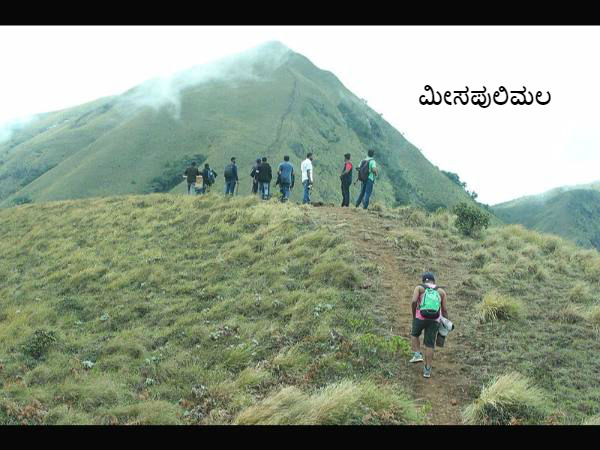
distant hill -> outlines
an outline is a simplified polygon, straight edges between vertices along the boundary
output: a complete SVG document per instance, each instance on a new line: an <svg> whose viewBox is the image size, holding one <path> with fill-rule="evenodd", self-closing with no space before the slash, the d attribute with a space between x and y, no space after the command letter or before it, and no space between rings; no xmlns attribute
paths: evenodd
<svg viewBox="0 0 600 450"><path fill-rule="evenodd" d="M600 249L600 192L597 188L600 183L593 183L586 189L571 187L562 187L554 189L538 196L529 196L496 205L491 208L498 217L508 223L518 223L539 231L557 234L570 239L585 247L592 247Z"/></svg>
<svg viewBox="0 0 600 450"><path fill-rule="evenodd" d="M463 201L472 202L468 194L428 161L421 152L363 101L350 92L332 73L317 68L308 59L277 42L271 42L243 53L209 64L195 67L166 79L150 80L118 96L108 97L65 110L42 114L0 144L0 207L21 203L103 196L160 192L184 192L182 173L192 159L203 165L206 160L218 173L217 190L223 187L223 169L231 156L236 156L241 176L240 195L250 191L249 171L256 157L266 156L275 168L287 153L297 171L308 150L314 153L315 181L314 200L339 202L339 175L344 153L350 152L355 165L363 158L369 148L374 148L383 173L375 191L375 200L389 206L412 203L431 210ZM292 200L300 200L301 189L297 186L292 193ZM355 197L359 191L356 186L351 194Z"/></svg>

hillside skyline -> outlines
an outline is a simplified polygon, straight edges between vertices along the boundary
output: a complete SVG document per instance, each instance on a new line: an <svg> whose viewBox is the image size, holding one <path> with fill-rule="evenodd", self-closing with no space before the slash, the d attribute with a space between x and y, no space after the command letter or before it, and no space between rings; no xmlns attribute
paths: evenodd
<svg viewBox="0 0 600 450"><path fill-rule="evenodd" d="M39 113L58 110L111 95L118 95L146 80L162 78L187 68L238 53L263 42L277 40L313 61L317 66L335 74L348 89L364 100L418 148L426 158L441 169L456 173L479 195L478 200L491 205L523 196L540 193L559 185L590 183L600 178L593 170L599 137L593 122L593 105L599 96L593 81L599 73L598 63L587 57L600 36L597 29L564 27L193 27L3 27L0 32L3 41L16 43L7 50L0 88L3 100L0 118L12 117L29 103L53 95L62 102L58 108L34 108ZM422 106L417 102L426 83L437 89L460 89L467 85L473 90L485 85L491 90L502 84L509 89L526 88L552 92L552 101L547 105L481 109L477 107ZM477 64L470 62L467 55L478 53ZM72 95L86 93L87 97L69 101ZM101 95L91 95L92 89L104 89ZM39 67L44 67L44 77L39 76ZM554 61L562 61L556 68Z"/></svg>
<svg viewBox="0 0 600 450"><path fill-rule="evenodd" d="M183 192L181 174L190 161L207 162L220 174L231 156L236 156L240 169L240 194L250 193L249 170L257 157L267 156L274 167L289 153L296 168L310 150L314 155L315 169L314 201L338 202L340 166L344 153L351 153L356 165L370 147L375 149L382 172L374 195L385 205L417 204L431 210L471 200L465 190L436 168L407 140L375 111L343 85L333 73L320 69L304 56L277 42L271 42L208 66L193 67L170 78L150 80L118 96L104 98L72 108L43 115L41 119L16 132L10 140L0 145L0 205L91 197L158 192ZM292 193L292 200L298 200L301 192L296 188Z"/></svg>

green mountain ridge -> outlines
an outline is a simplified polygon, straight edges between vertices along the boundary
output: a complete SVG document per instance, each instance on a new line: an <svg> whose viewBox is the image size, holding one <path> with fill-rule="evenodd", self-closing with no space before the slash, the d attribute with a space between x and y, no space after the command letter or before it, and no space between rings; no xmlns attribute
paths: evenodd
<svg viewBox="0 0 600 450"><path fill-rule="evenodd" d="M118 96L104 98L73 108L40 115L37 120L14 133L10 140L0 144L0 207L26 201L36 202L89 197L158 192L185 192L182 172L190 160L207 161L219 174L217 189L222 186L222 171L231 156L236 156L241 177L239 194L250 193L250 169L256 157L267 156L272 166L277 166L285 154L289 154L297 171L307 151L314 152L315 181L314 200L338 203L339 199L339 174L344 153L350 152L355 165L373 148L383 171L376 188L374 200L390 206L410 203L433 209L452 206L461 201L472 202L464 190L449 180L397 131L363 101L347 90L334 74L317 68L306 58L275 41L212 64L189 69L166 79L150 80ZM292 201L301 199L301 189L297 188L292 192ZM356 186L352 191L353 198L358 194Z"/></svg>
<svg viewBox="0 0 600 450"><path fill-rule="evenodd" d="M598 183L586 184L589 188L567 187L558 187L539 196L528 196L493 206L492 209L499 218L508 223L518 223L538 231L556 234L570 239L584 247L600 249L600 192L596 187Z"/></svg>

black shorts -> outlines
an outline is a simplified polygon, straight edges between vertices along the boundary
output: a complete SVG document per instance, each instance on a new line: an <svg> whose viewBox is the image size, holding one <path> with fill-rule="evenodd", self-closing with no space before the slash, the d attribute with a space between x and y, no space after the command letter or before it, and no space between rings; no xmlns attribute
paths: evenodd
<svg viewBox="0 0 600 450"><path fill-rule="evenodd" d="M415 337L419 337L424 329L425 333L424 334L424 346L431 348L435 348L435 343L438 330L439 326L439 322L435 320L423 320L415 318L413 319L411 335Z"/></svg>

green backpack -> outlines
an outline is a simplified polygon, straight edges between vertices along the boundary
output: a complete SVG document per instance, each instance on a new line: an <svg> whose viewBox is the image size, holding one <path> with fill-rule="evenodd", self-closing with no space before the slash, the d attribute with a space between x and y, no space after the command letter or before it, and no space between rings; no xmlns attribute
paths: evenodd
<svg viewBox="0 0 600 450"><path fill-rule="evenodd" d="M421 314L424 318L429 319L436 319L440 316L441 303L441 299L440 295L437 290L437 287L433 288L425 285L421 285L425 290L419 308Z"/></svg>

